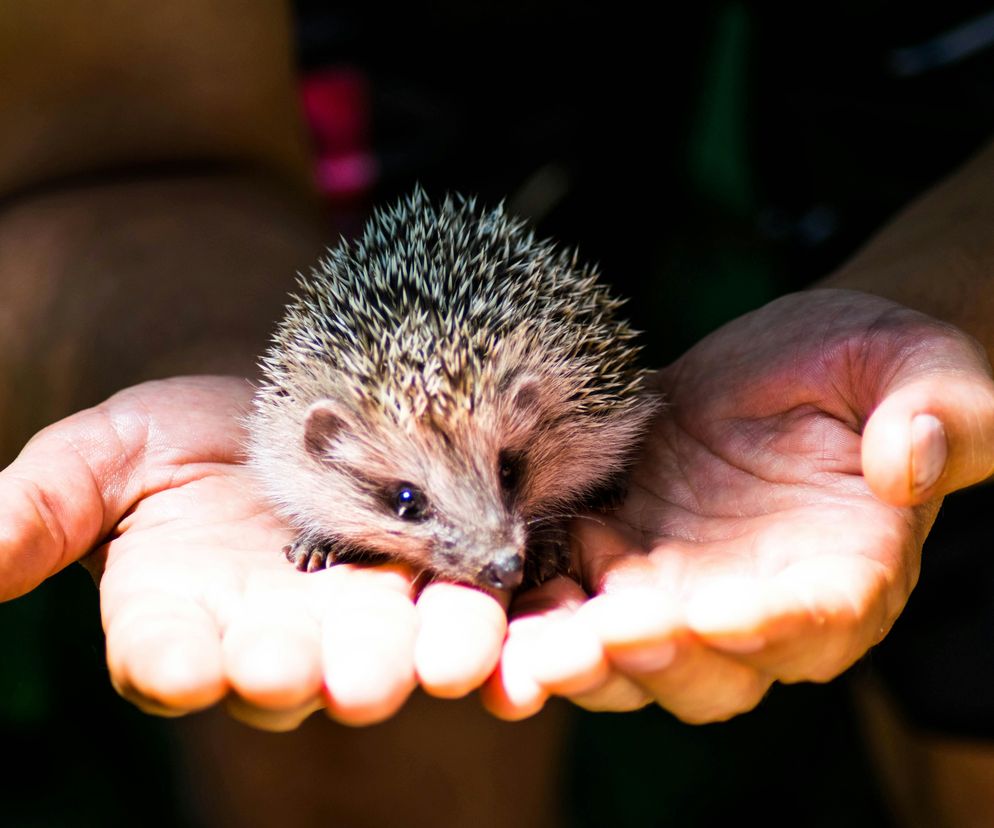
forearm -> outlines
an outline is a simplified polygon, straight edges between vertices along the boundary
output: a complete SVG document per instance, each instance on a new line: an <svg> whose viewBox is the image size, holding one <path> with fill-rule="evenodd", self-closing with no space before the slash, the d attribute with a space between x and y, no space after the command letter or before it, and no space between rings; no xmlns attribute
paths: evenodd
<svg viewBox="0 0 994 828"><path fill-rule="evenodd" d="M965 165L905 208L838 271L822 282L820 286L858 289L886 297L956 325L978 339L994 362L994 144L980 152Z"/></svg>
<svg viewBox="0 0 994 828"><path fill-rule="evenodd" d="M325 234L310 201L266 180L243 174L202 174L134 177L36 192L9 203L0 213L0 375L5 397L0 409L0 451L6 459L37 428L140 380L177 373L219 371L251 374L297 270L309 265L321 250Z"/></svg>
<svg viewBox="0 0 994 828"><path fill-rule="evenodd" d="M79 5L42 0L0 7L0 233L0 389L0 461L37 428L134 382L170 373L201 371L251 372L296 271L313 261L325 239L311 185L307 149L297 105L288 6L285 1L186 0L138 7L127 0L105 0Z"/></svg>
<svg viewBox="0 0 994 828"><path fill-rule="evenodd" d="M62 0L33 0L29 3L0 3L0 199L10 193L85 174L100 174L156 164L219 163L254 168L306 188L310 175L295 91L289 4L283 0L209 0L172 0L168 3L135 4L129 0L98 0L86 3L67 3Z"/></svg>

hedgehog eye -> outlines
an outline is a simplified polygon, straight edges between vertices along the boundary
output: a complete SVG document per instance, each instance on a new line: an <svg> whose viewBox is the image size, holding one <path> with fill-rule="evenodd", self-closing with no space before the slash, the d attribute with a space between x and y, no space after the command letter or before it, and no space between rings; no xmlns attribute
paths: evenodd
<svg viewBox="0 0 994 828"><path fill-rule="evenodd" d="M428 503L427 498L421 490L409 483L401 483L394 489L391 499L391 503L396 515L403 520L410 521L423 521L428 515Z"/></svg>
<svg viewBox="0 0 994 828"><path fill-rule="evenodd" d="M498 479L503 490L510 493L516 489L520 480L523 463L521 456L515 453L507 451L501 451L498 457Z"/></svg>

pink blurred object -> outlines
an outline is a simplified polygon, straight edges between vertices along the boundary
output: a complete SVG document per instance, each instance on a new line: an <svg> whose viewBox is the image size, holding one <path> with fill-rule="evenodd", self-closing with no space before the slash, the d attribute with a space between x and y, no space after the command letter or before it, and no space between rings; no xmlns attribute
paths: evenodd
<svg viewBox="0 0 994 828"><path fill-rule="evenodd" d="M301 79L301 99L305 117L310 128L315 152L315 174L318 187L325 196L333 200L351 199L371 191L377 179L378 166L371 147L371 107L368 81L362 73L351 67L324 68L308 74Z"/></svg>

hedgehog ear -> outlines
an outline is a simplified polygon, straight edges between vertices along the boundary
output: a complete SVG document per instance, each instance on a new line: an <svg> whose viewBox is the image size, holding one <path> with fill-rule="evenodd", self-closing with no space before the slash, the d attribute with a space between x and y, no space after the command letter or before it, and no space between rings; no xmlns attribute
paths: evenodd
<svg viewBox="0 0 994 828"><path fill-rule="evenodd" d="M518 375L513 381L509 389L509 397L512 409L521 417L527 421L535 421L539 419L547 405L548 396L547 382L541 376L529 373Z"/></svg>
<svg viewBox="0 0 994 828"><path fill-rule="evenodd" d="M304 426L304 443L308 453L320 460L324 458L326 452L332 441L348 427L348 422L338 406L332 400L324 399L312 404L306 414Z"/></svg>
<svg viewBox="0 0 994 828"><path fill-rule="evenodd" d="M517 377L511 388L511 397L514 408L523 412L531 412L536 411L541 407L542 393L540 378L530 373Z"/></svg>

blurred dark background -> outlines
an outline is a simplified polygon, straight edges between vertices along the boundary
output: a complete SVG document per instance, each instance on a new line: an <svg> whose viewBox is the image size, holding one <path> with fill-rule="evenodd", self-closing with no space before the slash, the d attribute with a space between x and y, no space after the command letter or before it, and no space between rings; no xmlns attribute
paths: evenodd
<svg viewBox="0 0 994 828"><path fill-rule="evenodd" d="M663 364L720 324L786 291L800 289L836 266L905 202L968 157L994 130L994 48L948 56L940 36L990 12L984 3L809 2L794 3L697 2L656 7L653 21L637 3L438 3L404 8L297 0L299 59L328 209L342 227L355 228L372 205L401 195L418 180L434 195L451 189L508 205L536 222L541 233L578 248L630 302L627 312L645 335L647 363ZM857 730L845 677L826 686L777 687L756 711L726 724L689 728L656 709L624 716L576 714L563 779L572 825L718 826L751 811L771 826L884 826L889 824ZM107 679L95 592L83 570L75 566L25 598L0 606L0 734L12 766L0 778L3 825L131 825L139 808L147 825L192 824L195 820L175 784L170 724L141 714L114 694ZM976 530L988 508L983 490L949 500L924 559L923 582L891 638L854 669L879 673L917 724L967 735L994 736L989 714L991 664L985 663L994 577L969 551L991 542Z"/></svg>

